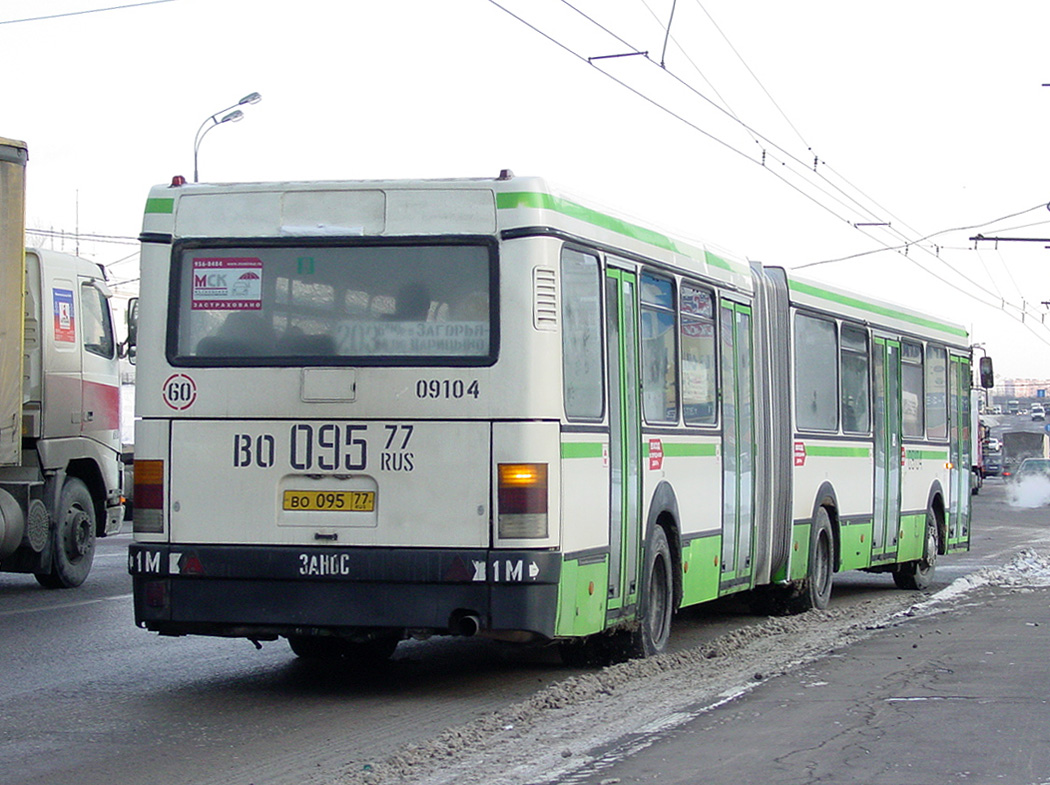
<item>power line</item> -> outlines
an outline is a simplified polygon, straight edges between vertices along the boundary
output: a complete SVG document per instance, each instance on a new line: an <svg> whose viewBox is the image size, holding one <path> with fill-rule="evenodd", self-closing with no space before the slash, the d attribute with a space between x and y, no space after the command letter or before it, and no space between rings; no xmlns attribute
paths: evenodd
<svg viewBox="0 0 1050 785"><path fill-rule="evenodd" d="M40 21L98 13L120 10L171 2L175 2L175 0L147 0L143 2L100 8L88 9L79 11L67 12L41 16L17 19L4 20L0 20L0 25L15 24L19 23Z"/></svg>
<svg viewBox="0 0 1050 785"><path fill-rule="evenodd" d="M718 104L661 64L657 64L649 58L647 53L633 46L611 30L581 11L566 0L561 2L625 46L648 63L656 65L662 72L747 131L755 141L761 140L769 147L783 155L785 161L763 149L761 160L753 157L662 103L595 64L596 58L589 58L511 11L495 0L489 0L490 3L568 53L597 69L600 73L643 100L749 161L761 165L788 186L830 214L844 221L848 220L829 205L773 168L766 166L767 158L772 158L794 176L800 178L808 188L814 189L826 199L830 199L848 210L856 211L864 216L864 221L848 221L853 227L884 247L869 252L803 265L805 267L845 260L889 250L904 256L908 261L951 288L987 307L998 307L1003 313L1010 315L1008 308L1016 310L1023 325L1028 312L1026 303L1022 300L1021 306L1006 302L1001 293L994 293L940 256L941 246L925 247L924 243L936 236L956 230L944 230L912 239L889 221L880 220L877 213L823 175L819 170L820 158L815 157L811 166L750 126L730 110ZM983 295L992 298L991 302L942 277L908 254L912 247L923 253L928 254ZM825 168L883 213L895 218L889 211L825 163ZM860 228L874 225L883 226L901 241L893 246L880 240L870 232ZM840 194L842 198L830 193L813 180L813 175ZM896 222L905 226L914 236L920 233L898 218ZM769 98L783 115L783 111L763 88ZM697 72L710 86L710 82L697 67ZM805 140L788 119L789 123L805 144ZM679 49L685 53L680 44L672 37ZM798 171L792 170L792 165L799 167ZM997 220L1005 220L1020 213ZM728 103L719 97L728 108Z"/></svg>
<svg viewBox="0 0 1050 785"><path fill-rule="evenodd" d="M139 241L138 237L98 234L94 234L56 230L35 229L27 227L25 233L31 235L55 239L82 240L97 242L130 245L137 245Z"/></svg>
<svg viewBox="0 0 1050 785"><path fill-rule="evenodd" d="M741 55L704 6L699 0L693 0L708 18L714 28L724 40L731 50L780 114L789 127L793 130L803 144L811 151L812 147L782 109Z"/></svg>

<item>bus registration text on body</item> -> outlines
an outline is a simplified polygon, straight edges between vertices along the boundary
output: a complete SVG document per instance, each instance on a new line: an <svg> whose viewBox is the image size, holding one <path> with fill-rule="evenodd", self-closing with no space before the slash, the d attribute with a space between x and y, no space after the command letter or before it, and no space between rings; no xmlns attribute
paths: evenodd
<svg viewBox="0 0 1050 785"><path fill-rule="evenodd" d="M254 468L268 469L286 461L289 467L297 471L358 472L367 470L369 459L368 425L360 423L295 423L287 430L287 435L238 433L233 434L232 464L235 469ZM372 440L380 450L380 471L413 471L415 457L409 448L415 426L407 424L382 424L383 434L378 440L373 434Z"/></svg>

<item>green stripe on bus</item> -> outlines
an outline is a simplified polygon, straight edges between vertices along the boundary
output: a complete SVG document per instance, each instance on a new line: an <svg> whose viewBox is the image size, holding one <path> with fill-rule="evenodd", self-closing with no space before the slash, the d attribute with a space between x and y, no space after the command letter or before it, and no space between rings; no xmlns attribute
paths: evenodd
<svg viewBox="0 0 1050 785"><path fill-rule="evenodd" d="M905 458L913 460L915 459L947 461L949 452L941 450L933 450L907 449Z"/></svg>
<svg viewBox="0 0 1050 785"><path fill-rule="evenodd" d="M733 264L719 256L673 239L656 231L630 223L624 220L607 215L565 199L541 192L506 192L497 194L497 209L511 209L522 208L547 209L646 243L650 245L697 259L704 259L708 265L730 271L740 266Z"/></svg>
<svg viewBox="0 0 1050 785"><path fill-rule="evenodd" d="M670 443L664 442L662 445L662 454L666 457L713 457L717 455L717 445L708 443Z"/></svg>
<svg viewBox="0 0 1050 785"><path fill-rule="evenodd" d="M561 445L561 456L563 459L586 458L599 458L603 456L603 444L592 442L563 442Z"/></svg>
<svg viewBox="0 0 1050 785"><path fill-rule="evenodd" d="M174 210L174 198L148 198L146 202L145 213L150 214L172 214Z"/></svg>
<svg viewBox="0 0 1050 785"><path fill-rule="evenodd" d="M867 447L850 447L834 446L812 445L805 445L805 453L807 457L853 457L866 458L871 456L871 450Z"/></svg>
<svg viewBox="0 0 1050 785"><path fill-rule="evenodd" d="M727 270L733 270L731 263L717 255L705 250L705 257L708 264L714 267L718 267Z"/></svg>
<svg viewBox="0 0 1050 785"><path fill-rule="evenodd" d="M964 329L944 323L895 310L895 309L867 302L851 296L831 292L816 286L796 281L790 281L788 286L791 290L810 295L858 309L912 323L930 329L937 330L960 337L967 337L967 333Z"/></svg>

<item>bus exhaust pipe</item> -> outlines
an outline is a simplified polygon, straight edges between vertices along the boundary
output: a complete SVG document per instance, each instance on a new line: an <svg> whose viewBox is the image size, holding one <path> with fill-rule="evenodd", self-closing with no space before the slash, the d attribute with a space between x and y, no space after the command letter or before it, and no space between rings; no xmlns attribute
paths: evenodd
<svg viewBox="0 0 1050 785"><path fill-rule="evenodd" d="M481 627L481 623L480 618L476 615L471 613L455 614L450 621L450 628L454 634L466 637L471 637L477 634Z"/></svg>

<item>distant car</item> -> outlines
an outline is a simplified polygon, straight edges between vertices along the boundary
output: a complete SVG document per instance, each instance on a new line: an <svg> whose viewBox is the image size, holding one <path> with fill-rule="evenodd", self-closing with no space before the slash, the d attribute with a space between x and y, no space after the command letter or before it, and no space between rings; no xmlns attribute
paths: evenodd
<svg viewBox="0 0 1050 785"><path fill-rule="evenodd" d="M1002 448L1002 445L999 439L995 438L989 438L985 443L985 450L991 452L1000 452ZM1000 460L1001 462L1001 455Z"/></svg>
<svg viewBox="0 0 1050 785"><path fill-rule="evenodd" d="M999 476L1002 472L1003 468L1003 464L1001 452L997 451L988 451L984 455L983 469L985 476Z"/></svg>
<svg viewBox="0 0 1050 785"><path fill-rule="evenodd" d="M1045 410L1044 406L1039 404L1035 404L1031 410L1031 419L1034 421L1045 421Z"/></svg>
<svg viewBox="0 0 1050 785"><path fill-rule="evenodd" d="M1019 483L1025 480L1035 477L1042 477L1050 481L1050 459L1040 458L1026 458L1021 463L1017 469L1013 474L1012 479L1015 483Z"/></svg>

